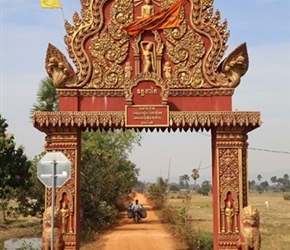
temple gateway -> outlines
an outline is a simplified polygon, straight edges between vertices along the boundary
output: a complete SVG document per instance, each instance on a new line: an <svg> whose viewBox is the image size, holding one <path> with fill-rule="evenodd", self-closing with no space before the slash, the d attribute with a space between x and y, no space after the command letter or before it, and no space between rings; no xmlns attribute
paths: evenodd
<svg viewBox="0 0 290 250"><path fill-rule="evenodd" d="M35 112L34 117L34 127L46 134L45 148L47 152L60 151L72 162L71 179L60 188L56 188L55 199L55 210L62 210L65 218L55 217L55 227L59 226L60 233L55 236L56 241L62 236L65 245L64 249L79 249L80 241L79 225L80 191L80 172L81 132L87 129L95 130L134 129L138 131L186 131L190 133L201 130L211 131L212 141L213 226L214 249L260 249L259 224L259 212L248 204L248 133L261 125L260 112L232 111L232 97L249 65L246 43L242 43L232 52L226 54L228 35L227 20L221 20L219 11L214 9L214 0L81 0L81 10L73 15L71 24L65 20L65 30L64 41L66 45L68 58L52 44L48 44L45 65L48 74L53 80L59 99L59 112ZM51 204L51 188L45 188L45 219L48 224L43 229L45 235L49 223ZM49 235L44 246L48 249Z"/></svg>

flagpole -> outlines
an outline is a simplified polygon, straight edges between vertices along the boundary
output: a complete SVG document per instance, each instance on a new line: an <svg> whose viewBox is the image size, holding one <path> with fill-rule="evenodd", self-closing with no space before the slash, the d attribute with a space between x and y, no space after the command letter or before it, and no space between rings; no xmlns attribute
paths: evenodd
<svg viewBox="0 0 290 250"><path fill-rule="evenodd" d="M64 12L61 4L60 10L61 9L63 20L65 24L65 19L66 21L65 17Z"/></svg>

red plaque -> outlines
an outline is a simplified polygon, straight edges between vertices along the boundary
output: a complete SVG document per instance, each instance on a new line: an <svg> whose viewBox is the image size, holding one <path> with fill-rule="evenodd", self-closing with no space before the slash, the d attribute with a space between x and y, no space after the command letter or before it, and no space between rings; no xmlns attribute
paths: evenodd
<svg viewBox="0 0 290 250"><path fill-rule="evenodd" d="M168 127L169 125L169 107L166 105L134 105L132 106L126 106L126 127Z"/></svg>

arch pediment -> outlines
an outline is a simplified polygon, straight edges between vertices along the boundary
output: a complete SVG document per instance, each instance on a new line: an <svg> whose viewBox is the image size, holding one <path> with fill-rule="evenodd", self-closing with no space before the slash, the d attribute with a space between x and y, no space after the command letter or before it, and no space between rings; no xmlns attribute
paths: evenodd
<svg viewBox="0 0 290 250"><path fill-rule="evenodd" d="M147 2L133 0L129 1L125 0L81 0L82 7L80 15L76 12L73 16L73 23L65 22L66 34L64 38L68 54L74 65L72 66L62 52L51 44L48 46L46 58L46 69L48 74L53 80L57 89L124 90L129 79L133 86L134 80L139 82L145 77L140 73L153 73L163 80L164 84L169 90L169 95L176 95L182 90L193 91L219 89L231 89L237 87L240 82L240 78L245 74L248 68L248 57L246 43L241 44L221 62L227 48L226 42L229 36L226 20L221 21L220 12L214 10L212 1L193 0L189 1L169 0L160 1L156 0ZM143 14L147 12L148 25L141 27L138 32L133 35L126 28L135 22L144 21ZM156 19L154 15L162 13L180 2L180 8L164 20ZM166 23L174 17L177 24L174 28Z"/></svg>

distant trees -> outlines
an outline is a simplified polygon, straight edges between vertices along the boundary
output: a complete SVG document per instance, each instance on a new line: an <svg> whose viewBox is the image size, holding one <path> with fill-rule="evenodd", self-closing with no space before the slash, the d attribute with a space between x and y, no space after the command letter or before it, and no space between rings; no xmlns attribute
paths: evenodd
<svg viewBox="0 0 290 250"><path fill-rule="evenodd" d="M254 180L250 181L249 182L249 186L250 190L256 190L259 192L266 192L269 190L274 190L284 192L290 191L290 183L289 176L287 173L283 175L284 176L279 178L276 176L272 176L270 179L271 183L273 184L272 186L266 181L261 182L262 177L260 176L262 175L258 175L257 178L259 182L258 185Z"/></svg>
<svg viewBox="0 0 290 250"><path fill-rule="evenodd" d="M201 187L201 188L197 190L198 193L203 195L205 196L209 195L210 191L211 191L212 187L209 181L206 180L202 182Z"/></svg>

